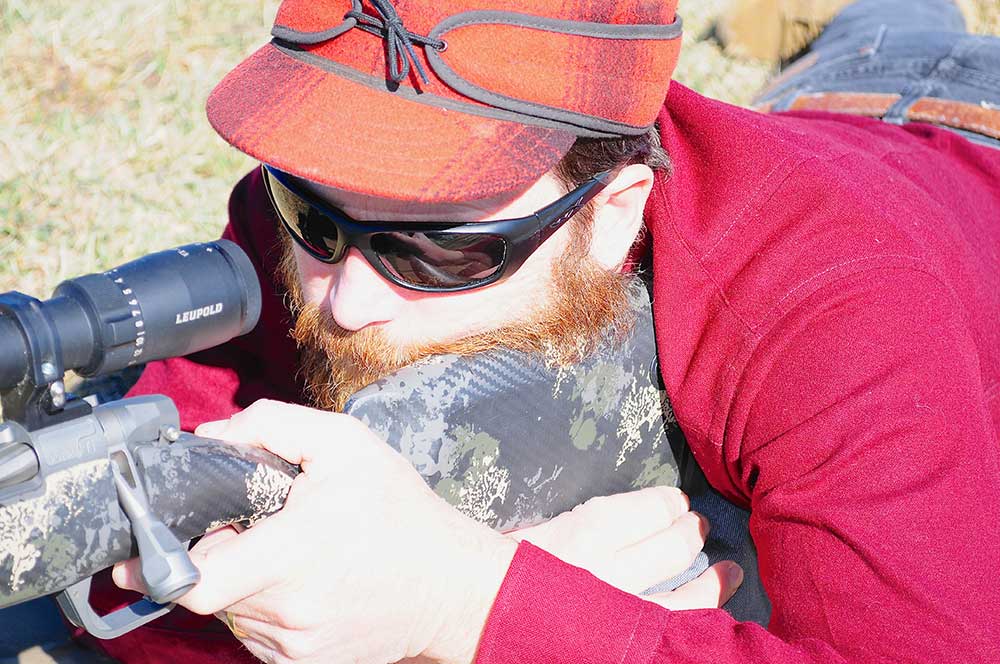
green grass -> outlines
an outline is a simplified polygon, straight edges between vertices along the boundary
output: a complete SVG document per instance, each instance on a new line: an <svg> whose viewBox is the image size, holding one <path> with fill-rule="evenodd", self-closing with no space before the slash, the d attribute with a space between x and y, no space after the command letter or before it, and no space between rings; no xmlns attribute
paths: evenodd
<svg viewBox="0 0 1000 664"><path fill-rule="evenodd" d="M0 291L16 289L41 297L62 279L106 267L160 248L217 236L225 222L227 196L232 185L253 163L216 137L204 117L204 102L215 83L232 67L266 39L277 4L276 0L108 0L99 3L76 0L0 0ZM713 43L697 40L729 0L680 0L686 26L686 42L676 78L706 94L735 103L746 103L769 75L766 66L727 59ZM995 0L981 0L980 31L1000 32L1000 11Z"/></svg>

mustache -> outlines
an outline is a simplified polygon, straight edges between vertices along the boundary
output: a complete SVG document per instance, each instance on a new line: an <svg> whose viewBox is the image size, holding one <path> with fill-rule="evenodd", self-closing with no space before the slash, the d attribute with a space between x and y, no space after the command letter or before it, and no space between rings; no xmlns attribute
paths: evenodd
<svg viewBox="0 0 1000 664"><path fill-rule="evenodd" d="M302 304L291 334L300 349L300 373L303 379L308 400L314 407L340 412L351 395L382 377L389 375L416 360L421 354L420 348L406 349L388 341L380 329L371 327L356 331L349 331L337 325L329 312L315 305Z"/></svg>

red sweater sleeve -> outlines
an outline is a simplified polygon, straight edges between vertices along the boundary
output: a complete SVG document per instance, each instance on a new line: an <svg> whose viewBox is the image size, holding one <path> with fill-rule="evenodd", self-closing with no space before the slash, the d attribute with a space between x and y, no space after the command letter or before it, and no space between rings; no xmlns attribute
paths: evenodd
<svg viewBox="0 0 1000 664"><path fill-rule="evenodd" d="M566 565L519 553L483 636L480 662L831 662L983 662L1000 653L1000 623L994 614L1000 546L994 530L1000 516L1000 448L989 414L990 397L981 378L977 353L954 295L931 274L912 269L881 268L852 274L823 287L793 309L761 339L744 373L725 434L740 439L740 454L728 469L752 503L751 531L759 552L761 575L774 607L770 629L737 623L722 611L637 611L635 601ZM651 646L650 631L661 630L660 639Z"/></svg>
<svg viewBox="0 0 1000 664"><path fill-rule="evenodd" d="M669 613L657 605L606 584L585 570L570 565L523 540L519 546L496 599L477 654L476 664L543 662L547 664L598 662L640 663L649 661L651 653L661 640Z"/></svg>

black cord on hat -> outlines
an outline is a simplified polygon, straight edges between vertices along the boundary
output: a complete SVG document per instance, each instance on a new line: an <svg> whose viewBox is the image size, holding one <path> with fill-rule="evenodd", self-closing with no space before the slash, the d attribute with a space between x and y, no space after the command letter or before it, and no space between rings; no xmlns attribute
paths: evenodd
<svg viewBox="0 0 1000 664"><path fill-rule="evenodd" d="M415 67L424 83L429 83L429 79L414 50L414 43L444 51L446 44L443 40L432 39L409 31L404 26L401 18L390 0L369 0L381 18L370 15L356 9L346 13L345 18L354 18L357 22L357 27L370 33L383 37L387 40L387 63L390 79L397 84L401 83L409 73L411 65Z"/></svg>

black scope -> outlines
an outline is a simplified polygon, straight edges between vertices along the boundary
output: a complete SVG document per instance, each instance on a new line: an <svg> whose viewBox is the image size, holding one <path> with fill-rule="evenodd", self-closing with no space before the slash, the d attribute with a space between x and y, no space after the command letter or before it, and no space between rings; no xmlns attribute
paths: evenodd
<svg viewBox="0 0 1000 664"><path fill-rule="evenodd" d="M84 377L112 373L132 365L179 356L215 346L253 330L261 311L261 292L255 269L245 253L234 242L220 240L212 242L187 245L149 255L103 273L86 275L60 283L50 300L42 301L14 292L0 294L0 391L14 387L27 376L33 363L47 361L62 370L75 370Z"/></svg>

